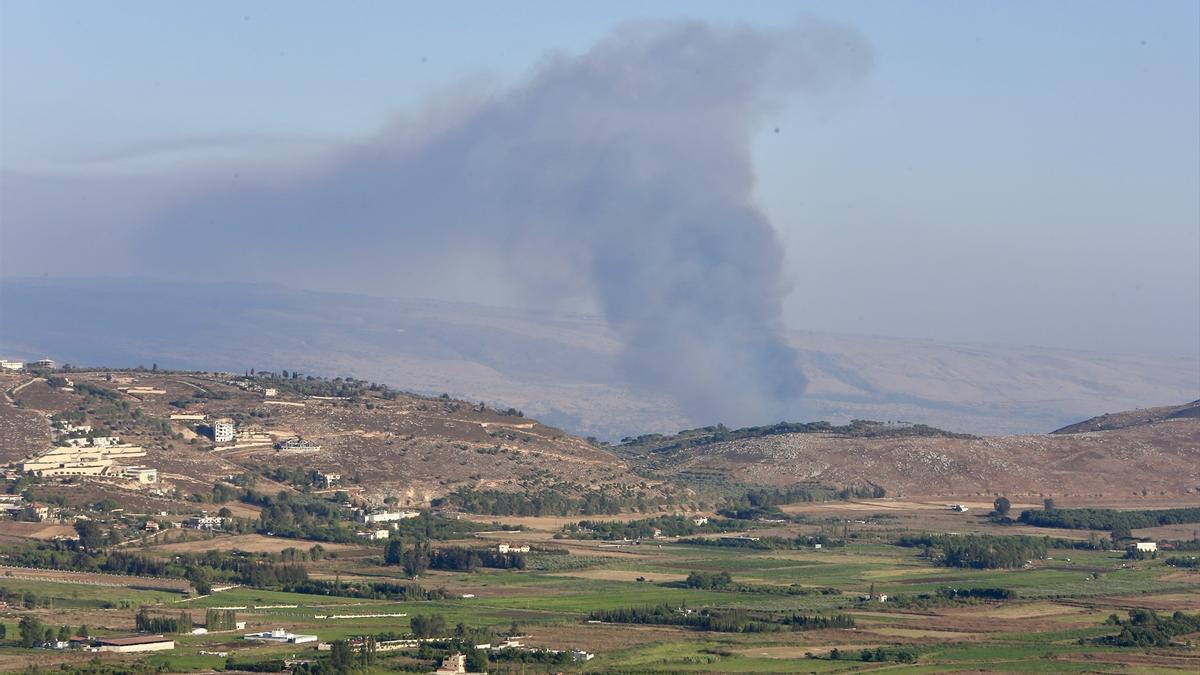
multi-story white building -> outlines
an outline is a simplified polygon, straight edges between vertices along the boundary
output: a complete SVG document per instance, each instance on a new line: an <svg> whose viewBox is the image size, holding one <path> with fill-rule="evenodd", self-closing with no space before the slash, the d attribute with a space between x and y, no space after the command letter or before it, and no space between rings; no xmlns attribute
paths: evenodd
<svg viewBox="0 0 1200 675"><path fill-rule="evenodd" d="M215 421L213 424L214 442L219 443L231 443L236 440L235 427L233 421L227 418L223 418Z"/></svg>

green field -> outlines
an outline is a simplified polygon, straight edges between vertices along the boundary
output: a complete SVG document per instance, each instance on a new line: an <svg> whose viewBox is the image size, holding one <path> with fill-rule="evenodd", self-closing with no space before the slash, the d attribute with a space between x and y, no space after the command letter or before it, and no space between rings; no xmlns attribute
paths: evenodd
<svg viewBox="0 0 1200 675"><path fill-rule="evenodd" d="M294 632L316 634L323 643L383 633L407 634L413 617L442 616L447 623L506 634L515 621L526 644L561 649L580 648L596 654L592 661L562 666L493 662L491 672L589 671L664 672L831 672L877 668L906 673L972 670L1019 672L1130 672L1124 658L1137 651L1099 645L1094 639L1117 632L1103 622L1106 615L1143 604L1163 612L1200 610L1200 575L1165 567L1159 560L1126 561L1120 553L1056 549L1028 569L994 570L938 567L915 550L864 537L841 548L763 551L664 543L620 557L590 557L579 570L564 564L553 570L479 570L473 573L427 573L416 581L427 588L446 587L451 599L413 602L321 596L241 587L186 601L170 593L0 578L9 591L36 593L38 606L31 610L9 607L5 620L9 645L0 650L0 666L20 670L22 653L37 661L80 663L91 655L12 647L19 615L31 613L48 625L86 623L94 634L129 634L134 608L145 606L170 616L185 608L201 619L206 608L233 607L253 631L282 627ZM756 633L709 632L684 627L588 623L591 611L664 605L702 610L742 610L852 615L858 628ZM257 645L241 639L241 632L179 636L175 651L140 658L173 672L222 669L226 659L199 652L227 652L239 661L276 658L323 659L312 645ZM944 588L1010 588L1017 597L1003 601L914 606L907 599ZM1154 648L1147 672L1190 669L1200 660L1192 635L1173 646ZM693 572L728 571L739 586L731 590L689 588L674 580ZM361 672L385 672L425 657L431 668L437 659L410 651L384 655ZM861 661L862 649L910 649L914 663ZM395 575L396 570L347 561L342 571L349 576ZM789 588L837 588L837 593L790 594L777 591ZM317 618L323 616L404 613L406 617ZM889 602L863 602L859 596L872 591L890 596ZM461 599L460 587L477 596ZM842 659L828 657L836 647Z"/></svg>

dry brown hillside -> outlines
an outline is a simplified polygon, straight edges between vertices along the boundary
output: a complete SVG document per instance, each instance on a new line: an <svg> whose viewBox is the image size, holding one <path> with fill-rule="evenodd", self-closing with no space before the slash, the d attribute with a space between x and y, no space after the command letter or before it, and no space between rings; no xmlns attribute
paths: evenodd
<svg viewBox="0 0 1200 675"><path fill-rule="evenodd" d="M99 434L115 435L149 450L142 463L158 468L168 486L179 486L187 493L208 488L221 477L263 467L309 468L344 475L346 488L376 502L389 495L418 506L462 486L480 489L516 490L549 486L575 494L603 488L657 493L656 484L632 473L628 463L605 449L528 418L460 401L366 390L351 398L309 396L282 390L274 398L230 384L230 375L105 372L65 373L75 386L75 392L50 387L46 379L4 373L0 385L11 394L0 403L0 463L15 462L47 446L51 437L50 414L82 410ZM195 422L169 420L172 414L195 414L236 420L239 432L238 444L218 446L194 430ZM321 446L319 452L294 454L275 451L273 443L297 437ZM152 388L165 393L141 394L129 387ZM245 441L247 432L259 432L258 440ZM87 393L87 387L96 387L109 394Z"/></svg>
<svg viewBox="0 0 1200 675"><path fill-rule="evenodd" d="M662 477L708 476L750 484L784 486L808 480L843 486L880 485L891 495L966 495L1000 493L1015 495L1090 495L1193 494L1200 490L1200 417L1176 417L1115 430L1066 434L969 438L923 437L856 438L827 433L792 433L693 446L657 454L649 462Z"/></svg>

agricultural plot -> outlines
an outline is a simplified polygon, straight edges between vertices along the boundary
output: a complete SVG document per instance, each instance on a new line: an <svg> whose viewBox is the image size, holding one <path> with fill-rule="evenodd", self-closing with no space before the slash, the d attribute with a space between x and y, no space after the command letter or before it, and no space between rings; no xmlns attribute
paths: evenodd
<svg viewBox="0 0 1200 675"><path fill-rule="evenodd" d="M246 622L245 632L281 628L331 642L369 635L408 634L415 618L439 617L447 623L505 634L515 625L526 648L581 649L596 654L592 660L540 668L573 672L835 672L879 668L909 672L959 670L1074 672L1132 669L1129 651L1096 642L1117 629L1105 623L1109 614L1141 606L1162 613L1200 611L1200 574L1167 567L1157 560L1129 561L1117 552L1058 550L1028 569L995 570L939 567L916 549L890 545L884 538L863 538L820 550L744 550L663 542L645 543L629 556L586 556L580 569L477 570L471 573L427 572L414 581L425 588L447 590L444 599L413 601L336 597L239 587L196 598L134 589L133 583L104 587L5 577L0 582L13 593L34 592L38 604L25 611L49 623L62 611L74 622L117 633L128 632L134 608L202 616L207 608L230 609ZM766 615L848 616L855 627L746 633L696 629L692 626L615 623L594 618L614 609L665 606L677 612L751 612ZM176 650L143 658L172 671L198 671L223 668L225 660L322 659L314 644L258 646L236 632L178 636ZM1184 636L1173 646L1151 648L1140 666L1147 672L1194 669L1200 660L1194 636ZM402 578L395 568L381 567L369 553L320 563L321 569L349 580ZM964 602L917 601L946 589L1010 589L1013 598ZM734 583L729 589L688 587L689 574L728 572ZM80 662L91 656L42 651L37 656L48 664ZM494 661L490 672L539 672L540 665ZM382 672L416 654L381 657L373 668ZM16 634L16 610L10 605L8 635ZM129 658L102 654L102 660Z"/></svg>

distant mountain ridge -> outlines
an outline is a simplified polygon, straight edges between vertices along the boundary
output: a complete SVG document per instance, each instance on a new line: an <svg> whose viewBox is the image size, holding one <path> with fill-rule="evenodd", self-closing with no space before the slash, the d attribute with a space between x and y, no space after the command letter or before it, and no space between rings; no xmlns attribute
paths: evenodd
<svg viewBox="0 0 1200 675"><path fill-rule="evenodd" d="M303 291L265 284L202 283L136 279L8 279L0 280L0 356L7 358L53 357L61 362L226 370L239 373L250 368L298 370L316 375L368 377L408 391L452 396L519 408L551 425L582 435L611 439L715 424L722 420L686 418L675 403L656 394L630 389L615 367L620 343L600 318L585 315L497 308L474 304ZM788 336L810 381L800 419L917 421L951 431L978 434L1043 433L1104 410L1125 410L1200 398L1200 359L1170 356L1102 354L1043 348L944 344L904 339L794 332Z"/></svg>

